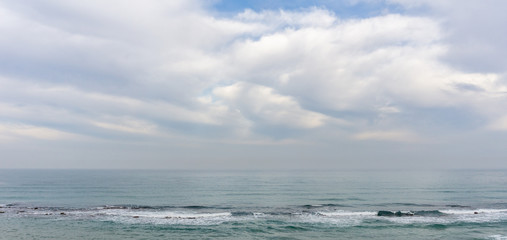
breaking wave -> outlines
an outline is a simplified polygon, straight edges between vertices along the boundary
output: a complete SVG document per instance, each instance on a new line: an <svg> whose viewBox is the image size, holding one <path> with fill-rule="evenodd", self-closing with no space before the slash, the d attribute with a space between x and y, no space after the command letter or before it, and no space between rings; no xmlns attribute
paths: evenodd
<svg viewBox="0 0 507 240"><path fill-rule="evenodd" d="M101 221L109 221L134 224L163 224L196 225L216 225L228 222L269 220L318 224L333 224L339 226L356 226L368 222L381 222L395 224L427 224L442 225L458 223L474 223L507 222L507 209L459 209L451 207L447 209L410 211L390 211L386 210L372 211L352 211L340 210L340 205L327 204L317 205L302 205L298 207L288 207L284 209L269 208L261 209L230 209L225 207L193 206L148 206L126 205L110 205L88 208L68 208L24 206L20 204L0 204L0 216L23 217L37 217L75 219L87 219Z"/></svg>

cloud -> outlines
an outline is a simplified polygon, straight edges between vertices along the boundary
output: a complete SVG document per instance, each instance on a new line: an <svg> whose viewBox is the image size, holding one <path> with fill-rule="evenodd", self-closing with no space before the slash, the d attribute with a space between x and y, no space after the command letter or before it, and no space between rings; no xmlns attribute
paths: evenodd
<svg viewBox="0 0 507 240"><path fill-rule="evenodd" d="M114 121L114 123L108 122L96 122L98 121L91 122L91 124L102 128L109 129L117 131L133 133L148 134L154 134L156 130L156 126L153 124L142 121L130 119L125 119L127 120L118 121Z"/></svg>
<svg viewBox="0 0 507 240"><path fill-rule="evenodd" d="M314 7L304 12L292 11L286 11L282 10L278 11L267 10L259 12L247 9L239 14L234 18L242 22L258 24L265 26L264 29L270 29L271 31L283 29L288 27L290 28L313 27L329 27L339 21L333 13L324 9Z"/></svg>
<svg viewBox="0 0 507 240"><path fill-rule="evenodd" d="M420 141L420 139L413 133L409 131L403 131L397 130L399 131L372 131L362 132L354 135L352 139L361 140L368 140L385 141L408 142L413 142Z"/></svg>
<svg viewBox="0 0 507 240"><path fill-rule="evenodd" d="M123 131L133 133L153 133L156 128L171 129L171 125L164 125L163 122L180 122L209 125L220 125L223 111L220 107L199 105L193 110L179 106L160 100L143 100L130 97L79 90L73 87L66 87L50 85L42 86L35 86L30 83L3 78L0 83L3 87L0 91L4 99L0 105L0 116L14 120L36 124L63 125L74 126L67 130L85 134L82 130L93 126L116 131Z"/></svg>
<svg viewBox="0 0 507 240"><path fill-rule="evenodd" d="M477 24L467 17L470 9L452 8L452 4L423 1L389 1L404 6L407 11L396 14L385 13L361 18L343 18L329 9L315 7L257 11L247 9L232 16L223 16L203 1L160 1L152 0L129 4L118 1L33 1L23 2L7 0L0 3L0 117L7 125L2 127L4 135L36 139L38 135L62 139L69 136L85 136L101 140L120 139L131 143L147 142L159 144L192 141L204 148L212 143L273 146L352 141L346 144L364 144L368 140L420 144L420 139L439 138L462 132L469 134L486 129L504 129L506 90L502 33L492 35L490 27L482 30L481 26L496 26L500 23L482 13ZM486 4L466 3L467 7L490 11ZM430 12L411 14L423 6L430 6ZM218 145L216 150L208 150L212 152L227 151ZM481 50L481 45L499 51ZM493 9L492 16L504 19ZM482 64L473 64L476 55ZM464 31L468 23L471 27L470 32Z"/></svg>
<svg viewBox="0 0 507 240"><path fill-rule="evenodd" d="M503 39L507 38L507 32L503 26L507 18L503 10L507 5L506 1L498 0L472 1L461 1L455 0L441 1L419 0L415 1L397 0L390 0L390 2L400 4L406 7L409 12L414 11L418 12L440 21L442 26L446 31L445 41L449 47L449 50L443 59L454 66L468 72L496 72L505 73L507 62L504 57L507 53L507 48L504 43Z"/></svg>
<svg viewBox="0 0 507 240"><path fill-rule="evenodd" d="M392 15L341 22L335 25L323 27L306 27L282 30L275 33L266 35L255 41L249 40L235 44L232 54L231 65L238 70L235 78L276 88L282 93L297 96L304 106L313 101L321 107L336 111L355 109L365 110L371 106L375 96L401 98L405 94L410 95L409 101L419 102L440 101L439 95L431 96L423 91L436 93L436 89L445 87L445 82L441 81L442 75L450 75L445 68L436 62L445 48L437 42L440 34L437 24L427 19Z"/></svg>
<svg viewBox="0 0 507 240"><path fill-rule="evenodd" d="M63 132L55 129L48 128L16 123L0 123L0 140L7 141L14 141L28 137L28 138L32 138L44 140L63 140L76 139L80 137L70 133Z"/></svg>
<svg viewBox="0 0 507 240"><path fill-rule="evenodd" d="M499 118L492 121L487 127L487 129L491 130L500 131L507 131L507 116L503 116Z"/></svg>
<svg viewBox="0 0 507 240"><path fill-rule="evenodd" d="M274 89L268 87L240 82L229 86L222 87L218 87L213 90L213 95L219 98L220 102L235 109L243 115L253 120L254 122L280 126L280 127L307 128L315 128L324 125L328 117L322 114L303 109L293 98L275 93Z"/></svg>
<svg viewBox="0 0 507 240"><path fill-rule="evenodd" d="M150 1L140 6L120 6L125 12L111 12L106 5L113 3L63 4L55 2L36 3L45 7L36 10L15 2L4 2L5 19L11 20L7 32L22 28L26 29L3 45L6 53L15 59L4 73L12 85L23 98L4 102L13 106L20 100L28 103L22 108L45 108L66 113L68 120L80 114L82 125L90 125L107 129L126 130L125 124L111 125L108 119L120 119L119 122L142 122L154 129L177 129L176 122L210 125L227 128L244 136L254 133L258 126L287 126L293 128L337 127L328 124L330 119L359 120L339 112L352 111L370 115L380 114L386 119L401 108L422 107L456 107L468 105L467 100L473 94L486 99L486 94L502 88L496 74L462 73L442 63L439 59L448 52L439 23L429 18L391 14L363 19L340 20L329 10L312 8L301 11L245 11L230 19L214 17L206 13L198 2L161 3L156 1ZM7 50L21 43L29 47L20 52ZM471 85L486 91L482 93L462 90ZM29 69L28 73L12 69L12 64ZM217 97L220 101L202 101L207 97ZM75 12L71 20L62 12ZM46 39L35 39L31 36L42 34ZM131 133L144 131L130 129ZM377 108L388 103L389 107ZM167 18L168 12L175 14ZM178 22L185 22L185 28Z"/></svg>
<svg viewBox="0 0 507 240"><path fill-rule="evenodd" d="M329 10L312 8L301 11L245 11L230 19L213 17L197 2L164 3L150 0L146 4L129 6L118 4L122 12L108 10L113 2L69 3L45 2L35 4L44 7L39 9L8 1L3 6L4 18L10 22L3 31L12 36L3 45L5 59L13 58L3 73L9 78L22 80L28 86L19 88L26 98L44 102L44 106L57 106L68 112L88 112L90 118L111 117L119 115L156 125L158 121L184 122L193 124L226 125L230 116L245 125L266 124L279 125L283 122L292 127L309 128L326 125L325 119L336 118L329 115L345 111L351 111L375 114L377 106L390 102L391 109L400 109L400 105L422 107L451 107L467 105L466 99L474 92L462 93L463 87L472 85L490 92L503 87L495 74L462 73L444 64L439 60L448 52L439 22L428 18L391 14L363 19L340 20ZM212 91L224 98L221 104L200 101L207 91ZM246 95L236 98L224 95L226 88L216 86L226 86ZM231 110L240 109L239 115ZM42 39L32 38L41 35Z"/></svg>
<svg viewBox="0 0 507 240"><path fill-rule="evenodd" d="M258 39L247 39L236 43L231 50L232 58L228 64L237 70L233 78L273 88L283 95L291 96L307 109L324 114L343 117L342 112L355 112L359 114L345 114L345 119L357 122L356 116L381 114L385 118L406 119L405 112L394 116L385 116L387 108L377 112L377 107L389 103L391 110L422 108L435 108L437 113L441 108L465 108L483 115L483 109L498 97L496 93L505 88L500 75L493 73L470 73L457 70L441 61L449 49L444 40L445 36L438 21L429 18L405 16L393 14L357 20L335 21L333 25L316 26L300 26L282 29L274 33L269 33ZM420 122L425 122L424 116L411 119L413 126L403 121L406 127L412 128ZM462 91L465 85L486 90L483 92ZM255 15L258 22L264 15L268 19L272 18L273 12L266 12ZM392 124L400 124L400 121L391 121Z"/></svg>

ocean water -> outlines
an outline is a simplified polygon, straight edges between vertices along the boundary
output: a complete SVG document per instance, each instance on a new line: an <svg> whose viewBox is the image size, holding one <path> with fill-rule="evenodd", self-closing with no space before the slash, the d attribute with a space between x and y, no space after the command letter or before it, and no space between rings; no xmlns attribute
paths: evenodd
<svg viewBox="0 0 507 240"><path fill-rule="evenodd" d="M453 171L185 171L111 170L0 170L0 239L373 239L507 239L507 170L485 171L459 170Z"/></svg>

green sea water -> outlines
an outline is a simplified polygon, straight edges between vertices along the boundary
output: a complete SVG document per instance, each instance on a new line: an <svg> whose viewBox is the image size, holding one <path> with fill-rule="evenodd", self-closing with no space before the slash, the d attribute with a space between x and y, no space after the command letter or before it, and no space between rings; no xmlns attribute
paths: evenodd
<svg viewBox="0 0 507 240"><path fill-rule="evenodd" d="M507 239L507 171L498 170L410 171L194 171L116 170L0 170L0 239L373 239Z"/></svg>

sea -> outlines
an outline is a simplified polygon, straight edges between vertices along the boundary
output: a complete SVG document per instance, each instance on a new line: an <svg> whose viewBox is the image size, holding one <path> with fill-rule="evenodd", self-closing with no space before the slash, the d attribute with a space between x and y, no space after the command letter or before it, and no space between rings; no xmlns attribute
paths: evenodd
<svg viewBox="0 0 507 240"><path fill-rule="evenodd" d="M325 171L303 170L272 171L158 170L38 170L2 169L0 173L0 239L225 239L507 239L507 170L451 170L427 171L405 170L331 170Z"/></svg>

